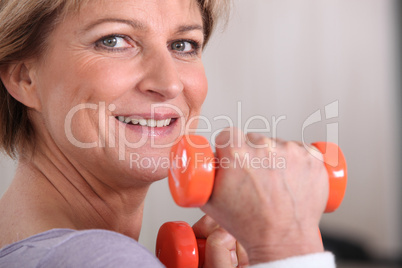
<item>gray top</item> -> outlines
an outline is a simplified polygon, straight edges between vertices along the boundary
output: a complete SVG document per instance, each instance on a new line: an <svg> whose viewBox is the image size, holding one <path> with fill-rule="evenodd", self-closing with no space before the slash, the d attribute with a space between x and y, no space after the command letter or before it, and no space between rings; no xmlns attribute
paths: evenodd
<svg viewBox="0 0 402 268"><path fill-rule="evenodd" d="M86 267L114 267L164 267L155 257L155 256L133 239L115 232L103 230L89 230L79 231L68 229L54 229L33 236L9 245L0 250L0 268L25 267Z"/></svg>
<svg viewBox="0 0 402 268"><path fill-rule="evenodd" d="M121 268L132 267L159 268L164 267L155 257L135 240L121 234L115 232L95 229L93 230L77 231L69 229L55 229L35 235L7 246L0 250L0 268L23 268L27 267L44 268L44 267L59 268L69 267L74 268L79 268L83 267L87 268ZM298 256L273 262L251 266L249 268L298 268L302 267L317 268L336 268L334 256L328 252Z"/></svg>

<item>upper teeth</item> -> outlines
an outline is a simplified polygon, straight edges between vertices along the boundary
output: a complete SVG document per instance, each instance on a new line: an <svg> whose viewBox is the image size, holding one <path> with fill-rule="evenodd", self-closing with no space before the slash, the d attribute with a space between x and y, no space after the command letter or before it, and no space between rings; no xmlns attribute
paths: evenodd
<svg viewBox="0 0 402 268"><path fill-rule="evenodd" d="M130 123L130 122L135 125L138 125L152 127L161 127L168 126L171 122L171 118L161 120L149 119L134 119L127 117L122 116L118 116L118 120L125 123Z"/></svg>

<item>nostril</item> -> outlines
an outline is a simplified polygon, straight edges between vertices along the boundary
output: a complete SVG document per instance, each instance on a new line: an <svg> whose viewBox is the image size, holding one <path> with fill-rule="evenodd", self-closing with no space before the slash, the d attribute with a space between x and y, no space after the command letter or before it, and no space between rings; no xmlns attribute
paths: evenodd
<svg viewBox="0 0 402 268"><path fill-rule="evenodd" d="M160 99L173 99L175 98L182 92L183 88L181 87L176 86L173 86L169 87L164 87L148 89L145 91L151 96Z"/></svg>
<svg viewBox="0 0 402 268"><path fill-rule="evenodd" d="M176 61L172 57L170 54L163 54L160 52L148 57L146 63L144 63L144 67L142 79L140 81L137 86L141 91L146 92L150 95L167 99L172 99L176 97L183 91L184 87L182 80L181 80Z"/></svg>

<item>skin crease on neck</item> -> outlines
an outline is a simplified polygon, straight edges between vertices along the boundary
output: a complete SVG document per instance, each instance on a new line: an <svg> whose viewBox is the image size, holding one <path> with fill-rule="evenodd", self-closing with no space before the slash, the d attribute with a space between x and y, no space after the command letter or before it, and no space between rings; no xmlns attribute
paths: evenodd
<svg viewBox="0 0 402 268"><path fill-rule="evenodd" d="M82 6L79 12L67 15L48 36L46 53L35 59L31 59L21 63L21 77L28 77L24 90L32 95L23 103L29 107L29 114L35 130L35 149L31 156L21 155L14 180L0 202L0 247L53 228L89 229L98 228L113 230L138 239L141 227L145 195L151 183L167 176L167 167L132 164L132 154L138 159L145 158L154 163L167 158L170 150L169 146L155 148L154 144L161 145L174 141L180 136L189 119L199 114L207 92L207 82L201 58L203 39L202 17L195 0L124 0L95 1ZM170 125L159 128L143 127L136 125L128 125L118 120L119 115L133 119L154 117L160 119L175 118ZM90 148L81 148L69 140L66 129L66 122L75 139L86 144L97 143ZM92 108L78 109L69 122L72 109L83 104L90 104ZM132 143L146 139L142 146L130 146L120 142L124 139ZM189 128L195 129L197 123L195 119ZM101 105L105 106L104 113L99 112ZM152 104L158 105L152 114Z"/></svg>

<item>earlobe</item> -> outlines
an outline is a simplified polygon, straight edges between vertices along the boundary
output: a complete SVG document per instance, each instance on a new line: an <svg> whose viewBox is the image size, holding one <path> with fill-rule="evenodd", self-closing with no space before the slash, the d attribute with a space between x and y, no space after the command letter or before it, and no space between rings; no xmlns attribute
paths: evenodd
<svg viewBox="0 0 402 268"><path fill-rule="evenodd" d="M0 77L5 87L11 96L26 106L32 108L36 110L40 110L40 102L38 97L34 74L33 70L27 67L26 62L20 62L15 64L11 64L5 68L0 71Z"/></svg>

